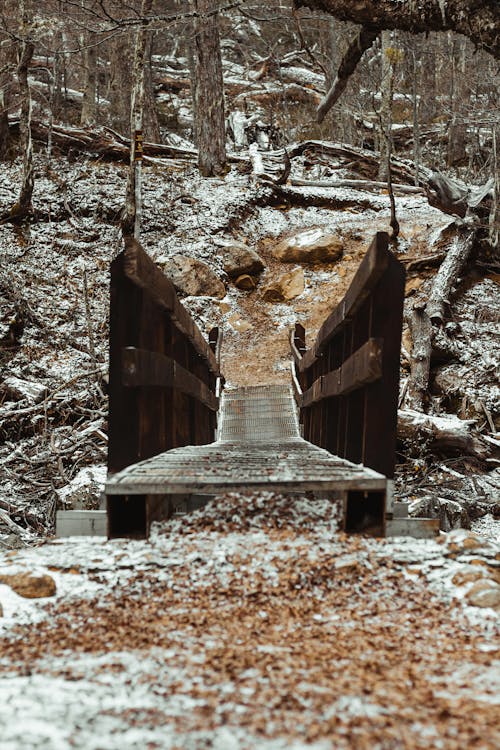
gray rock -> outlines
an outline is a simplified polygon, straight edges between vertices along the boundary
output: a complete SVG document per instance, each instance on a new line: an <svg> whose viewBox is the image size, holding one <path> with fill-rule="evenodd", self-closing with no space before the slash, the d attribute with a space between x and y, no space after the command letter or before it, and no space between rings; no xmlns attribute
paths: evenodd
<svg viewBox="0 0 500 750"><path fill-rule="evenodd" d="M299 230L285 237L272 248L272 253L275 258L283 262L308 263L331 263L339 260L343 253L343 241L337 236L329 233L318 227L312 227Z"/></svg>
<svg viewBox="0 0 500 750"><path fill-rule="evenodd" d="M282 274L266 285L263 291L263 299L268 302L280 302L290 300L301 294L304 290L305 282L303 269L299 267L287 273Z"/></svg>
<svg viewBox="0 0 500 750"><path fill-rule="evenodd" d="M458 502L445 498L439 497L426 496L410 504L409 509L410 516L417 517L437 518L440 522L440 529L443 531L449 531L460 528L466 529L470 528L471 522L467 510L461 506Z"/></svg>
<svg viewBox="0 0 500 750"><path fill-rule="evenodd" d="M252 249L243 243L235 241L221 244L218 251L222 258L224 270L230 278L234 279L242 275L255 275L260 273L265 268L264 263L260 256Z"/></svg>
<svg viewBox="0 0 500 750"><path fill-rule="evenodd" d="M174 255L165 262L162 266L162 270L171 280L178 291L187 296L207 296L222 299L226 293L225 287L223 283L207 264L191 257L179 255Z"/></svg>

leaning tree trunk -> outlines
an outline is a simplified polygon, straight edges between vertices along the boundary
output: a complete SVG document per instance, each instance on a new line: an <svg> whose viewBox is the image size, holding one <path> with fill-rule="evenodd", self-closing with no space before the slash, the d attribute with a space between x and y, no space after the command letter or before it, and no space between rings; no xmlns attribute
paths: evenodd
<svg viewBox="0 0 500 750"><path fill-rule="evenodd" d="M195 54L195 69L196 83L194 87L196 95L196 131L199 156L198 161L200 172L206 177L224 174L226 170L225 125L222 69L216 0L194 0L194 7L197 14L194 26L195 34L194 46Z"/></svg>
<svg viewBox="0 0 500 750"><path fill-rule="evenodd" d="M125 204L122 216L121 226L124 237L132 235L138 240L140 232L142 201L142 168L143 146L144 95L145 85L145 56L147 40L147 32L146 25L144 22L137 30L135 40L132 80L130 131L131 129L130 162ZM143 19L151 12L152 0L142 0L141 15Z"/></svg>

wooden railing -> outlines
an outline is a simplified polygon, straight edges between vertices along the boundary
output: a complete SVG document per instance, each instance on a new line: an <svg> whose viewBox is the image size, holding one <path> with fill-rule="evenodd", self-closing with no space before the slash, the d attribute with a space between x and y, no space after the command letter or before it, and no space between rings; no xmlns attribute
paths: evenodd
<svg viewBox="0 0 500 750"><path fill-rule="evenodd" d="M374 469L390 479L394 477L400 354L405 280L404 268L388 248L388 234L377 233L345 296L321 326L314 344L307 350L305 342L305 329L298 324L292 334L293 380L305 439L339 456Z"/></svg>
<svg viewBox="0 0 500 750"><path fill-rule="evenodd" d="M173 285L134 239L127 239L124 250L111 264L109 398L108 457L108 473L112 474L130 465L172 448L210 443L214 440L218 406L218 390L220 383L219 357L221 340L218 329L212 329L207 342L189 314L179 301ZM121 535L128 527L147 530L155 513L155 504L150 502L127 509L120 498L108 499L108 531L110 536ZM149 517L133 518L134 513L143 513Z"/></svg>

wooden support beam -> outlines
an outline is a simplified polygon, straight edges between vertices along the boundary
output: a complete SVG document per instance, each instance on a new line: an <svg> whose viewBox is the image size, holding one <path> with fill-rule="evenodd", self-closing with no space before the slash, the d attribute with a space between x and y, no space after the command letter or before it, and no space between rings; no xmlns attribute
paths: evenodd
<svg viewBox="0 0 500 750"><path fill-rule="evenodd" d="M369 383L376 382L382 375L382 363L383 341L375 338L371 338L353 354L337 369L317 378L313 384L302 396L302 407L307 407L322 400L336 396L345 395Z"/></svg>
<svg viewBox="0 0 500 750"><path fill-rule="evenodd" d="M131 387L153 387L172 388L194 398L213 411L218 411L218 399L201 380L179 364L172 358L157 352L144 350L133 347L127 347L122 350L122 381L124 386Z"/></svg>
<svg viewBox="0 0 500 750"><path fill-rule="evenodd" d="M174 285L166 275L160 270L135 239L128 236L125 240L124 263L124 271L127 278L151 296L155 303L169 313L173 323L189 340L196 350L207 362L210 369L217 377L220 373L215 355L188 312L178 300Z"/></svg>

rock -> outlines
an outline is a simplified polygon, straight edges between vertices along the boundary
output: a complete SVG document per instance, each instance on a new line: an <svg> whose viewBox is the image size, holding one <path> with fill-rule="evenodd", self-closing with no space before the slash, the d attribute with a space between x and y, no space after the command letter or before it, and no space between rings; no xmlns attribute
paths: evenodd
<svg viewBox="0 0 500 750"><path fill-rule="evenodd" d="M219 303L219 308L222 314L224 314L228 313L231 309L231 305L228 303L223 301Z"/></svg>
<svg viewBox="0 0 500 750"><path fill-rule="evenodd" d="M238 314L234 314L227 319L232 328L238 332L243 333L251 329L252 327L251 323L241 318Z"/></svg>
<svg viewBox="0 0 500 750"><path fill-rule="evenodd" d="M40 402L47 395L47 388L42 384L21 379L14 376L7 376L1 385L1 392L7 400L12 400L17 401L22 400L26 400L33 404Z"/></svg>
<svg viewBox="0 0 500 750"><path fill-rule="evenodd" d="M54 596L56 592L56 584L52 577L46 574L36 575L28 573L17 573L19 574L6 575L0 576L0 582L7 585L17 594L25 598L41 598Z"/></svg>
<svg viewBox="0 0 500 750"><path fill-rule="evenodd" d="M335 235L326 232L321 228L316 227L298 231L284 238L272 248L272 253L275 258L283 262L316 263L320 262L329 263L337 261L343 255L343 242Z"/></svg>
<svg viewBox="0 0 500 750"><path fill-rule="evenodd" d="M252 249L243 243L235 241L220 244L220 253L222 257L224 270L230 278L234 279L242 275L255 275L261 273L265 266L262 258Z"/></svg>
<svg viewBox="0 0 500 750"><path fill-rule="evenodd" d="M289 272L281 275L273 281L267 284L263 290L263 299L268 302L280 302L290 300L301 294L304 290L305 283L304 278L304 273L302 268L297 268Z"/></svg>
<svg viewBox="0 0 500 750"><path fill-rule="evenodd" d="M247 274L243 274L236 279L235 284L239 289L246 291L250 291L254 290L256 286L256 282L251 276Z"/></svg>
<svg viewBox="0 0 500 750"><path fill-rule="evenodd" d="M224 284L210 268L208 265L194 258L180 255L174 255L162 264L162 270L171 280L178 291L187 296L207 296L221 299L225 296L226 292Z"/></svg>
<svg viewBox="0 0 500 750"><path fill-rule="evenodd" d="M470 528L470 519L466 510L458 502L444 498L427 496L410 504L409 509L409 514L413 517L439 518L441 531L450 531L453 529L466 529Z"/></svg>
<svg viewBox="0 0 500 750"><path fill-rule="evenodd" d="M335 570L357 570L361 568L361 564L358 558L354 555L345 555L340 557L335 560L334 565Z"/></svg>
<svg viewBox="0 0 500 750"><path fill-rule="evenodd" d="M490 607L500 611L500 586L491 580L483 579L475 583L467 593L466 598L467 603L473 606L484 607Z"/></svg>
<svg viewBox="0 0 500 750"><path fill-rule="evenodd" d="M99 510L101 502L101 497L106 479L106 467L104 466L97 466L85 467L79 471L70 483L56 490L60 508L67 510Z"/></svg>

